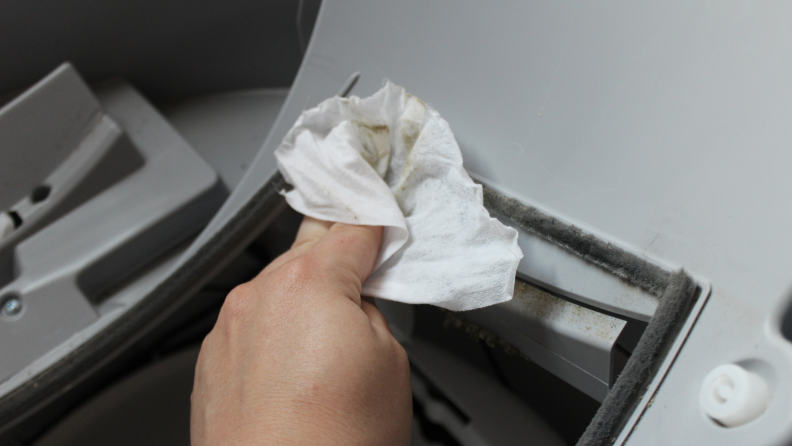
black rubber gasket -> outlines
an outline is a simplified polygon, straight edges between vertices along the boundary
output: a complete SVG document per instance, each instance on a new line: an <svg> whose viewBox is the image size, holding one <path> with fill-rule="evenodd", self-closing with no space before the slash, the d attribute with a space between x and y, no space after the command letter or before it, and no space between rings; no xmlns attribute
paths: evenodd
<svg viewBox="0 0 792 446"><path fill-rule="evenodd" d="M285 204L280 192L286 184L279 171L254 194L246 204L191 257L166 278L150 293L116 320L60 360L12 391L0 398L0 431L6 430L14 421L20 421L46 403L69 389L94 372L105 359L128 346L139 336L141 329L150 326L194 291L228 258L244 247L254 235L259 233L270 224L278 212Z"/></svg>
<svg viewBox="0 0 792 446"><path fill-rule="evenodd" d="M577 444L579 446L602 446L611 445L616 439L641 400L688 316L698 295L696 283L684 271L680 270L672 274L655 312L631 357Z"/></svg>
<svg viewBox="0 0 792 446"><path fill-rule="evenodd" d="M485 206L492 212L504 216L520 227L585 259L603 268L626 281L641 288L654 295L661 296L670 280L670 272L657 265L650 263L636 255L613 245L572 225L566 223L546 214L537 208L525 205L517 200L499 193L483 185Z"/></svg>
<svg viewBox="0 0 792 446"><path fill-rule="evenodd" d="M658 306L633 353L590 424L578 442L577 446L607 446L614 442L639 403L677 336L700 292L692 278L682 270L671 272L634 254L600 239L541 211L484 186L484 205L494 214L508 219L515 225L571 252L634 285L660 298Z"/></svg>

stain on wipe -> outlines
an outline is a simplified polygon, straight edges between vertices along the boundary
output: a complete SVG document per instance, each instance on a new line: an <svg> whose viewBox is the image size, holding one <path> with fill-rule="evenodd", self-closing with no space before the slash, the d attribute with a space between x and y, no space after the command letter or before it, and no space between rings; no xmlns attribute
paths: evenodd
<svg viewBox="0 0 792 446"><path fill-rule="evenodd" d="M296 186L285 195L289 205L299 212L329 221L383 226L383 242L372 273L362 285L365 295L411 303L430 303L452 310L468 310L509 300L512 296L516 268L522 256L517 243L517 232L489 216L482 202L481 186L476 185L463 169L461 152L450 128L437 111L390 82L369 98L330 98L305 113L294 125L275 152L279 167L286 181Z"/></svg>
<svg viewBox="0 0 792 446"><path fill-rule="evenodd" d="M381 178L384 178L389 166L391 150L390 143L390 130L388 126L384 124L371 124L356 120L352 122L356 127L363 149L361 155L368 164L372 166Z"/></svg>
<svg viewBox="0 0 792 446"><path fill-rule="evenodd" d="M403 165L394 165L392 171L399 172L399 177L395 186L391 185L396 191L403 191L407 189L409 180L414 170L415 165L413 149L423 130L426 116L426 107L423 101L408 94L409 98L406 101L405 111L402 117L399 131L401 139L401 146L395 149L404 152L406 156L397 156L396 159L404 159ZM402 207L402 211L406 210Z"/></svg>

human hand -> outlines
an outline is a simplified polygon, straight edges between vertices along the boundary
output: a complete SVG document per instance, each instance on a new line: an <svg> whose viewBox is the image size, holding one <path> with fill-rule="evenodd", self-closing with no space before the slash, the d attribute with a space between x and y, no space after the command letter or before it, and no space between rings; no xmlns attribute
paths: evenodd
<svg viewBox="0 0 792 446"><path fill-rule="evenodd" d="M191 440L193 446L244 445L409 445L412 417L409 366L405 351L393 337L384 318L371 301L360 296L361 284L372 270L381 241L382 228L328 223L305 216L292 249L275 260L253 280L232 290L226 299L214 328L204 340L197 363L192 397Z"/></svg>

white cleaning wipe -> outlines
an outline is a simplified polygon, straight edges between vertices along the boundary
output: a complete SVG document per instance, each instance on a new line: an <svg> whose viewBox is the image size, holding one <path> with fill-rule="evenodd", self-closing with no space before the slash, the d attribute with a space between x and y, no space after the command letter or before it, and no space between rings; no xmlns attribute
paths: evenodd
<svg viewBox="0 0 792 446"><path fill-rule="evenodd" d="M295 188L284 194L289 205L300 213L322 220L352 224L384 226L383 241L373 272L363 285L363 295L414 304L432 304L455 311L469 310L511 300L517 266L522 254L517 244L517 231L490 217L483 205L482 187L473 182L463 167L461 152L447 123L435 110L389 81L382 89L369 98L331 98L302 114L275 153L282 176Z"/></svg>

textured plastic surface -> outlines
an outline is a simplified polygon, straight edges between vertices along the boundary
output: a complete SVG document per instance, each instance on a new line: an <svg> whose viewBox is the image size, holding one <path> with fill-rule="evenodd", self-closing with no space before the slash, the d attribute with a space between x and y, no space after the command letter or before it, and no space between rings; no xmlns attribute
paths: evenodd
<svg viewBox="0 0 792 446"><path fill-rule="evenodd" d="M4 341L0 346L0 380L5 379L97 319L100 315L98 305L104 294L147 263L197 231L214 213L224 196L217 175L165 122L150 105L129 86L121 82L109 82L98 91L104 111L69 66L56 73L68 73L70 82L58 85L63 89L77 90L71 94L94 106L94 118L98 126L108 125L118 140L130 141L143 160L143 165L138 171L105 189L91 191L95 196L16 245L14 251L14 279L0 290L0 296L18 295L24 306L23 314L13 320L0 320L0 336ZM43 125L30 135L49 132L46 121L37 121L29 116L26 128ZM59 114L58 101L45 102L51 109L41 108L43 113ZM100 163L80 164L81 169L102 168ZM46 92L28 96L47 98ZM128 135L122 139L121 128Z"/></svg>

